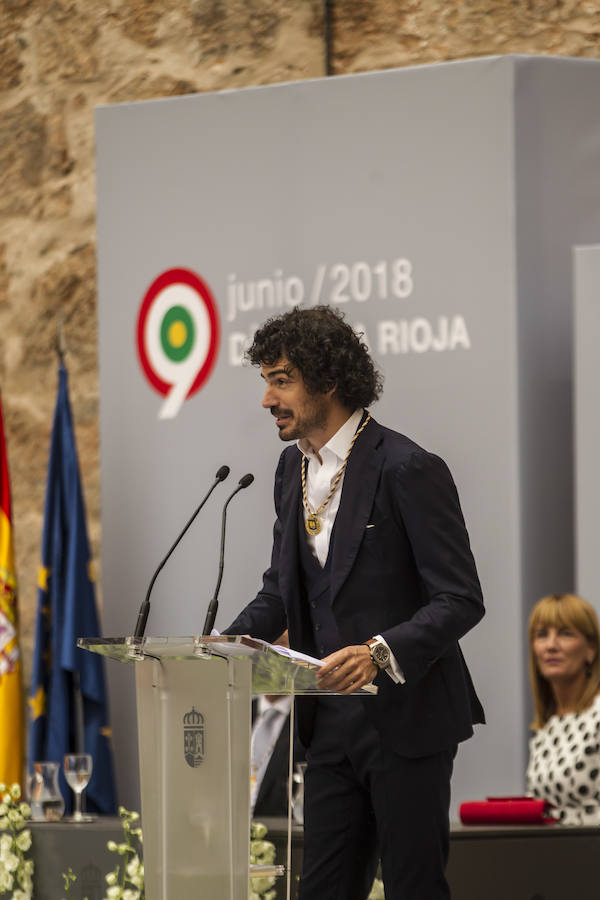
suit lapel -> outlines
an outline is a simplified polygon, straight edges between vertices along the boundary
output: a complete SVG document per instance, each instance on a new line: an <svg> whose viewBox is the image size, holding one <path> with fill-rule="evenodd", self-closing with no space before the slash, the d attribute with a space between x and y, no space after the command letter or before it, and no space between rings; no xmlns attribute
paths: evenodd
<svg viewBox="0 0 600 900"><path fill-rule="evenodd" d="M353 565L372 509L384 456L377 449L382 437L382 427L372 419L358 438L349 458L344 477L340 504L336 517L332 562L331 598L333 603Z"/></svg>
<svg viewBox="0 0 600 900"><path fill-rule="evenodd" d="M281 595L285 598L290 598L298 593L298 508L301 486L300 466L302 457L301 451L297 450L292 457L292 461L288 463L283 485L279 513L282 526L282 537L279 575Z"/></svg>

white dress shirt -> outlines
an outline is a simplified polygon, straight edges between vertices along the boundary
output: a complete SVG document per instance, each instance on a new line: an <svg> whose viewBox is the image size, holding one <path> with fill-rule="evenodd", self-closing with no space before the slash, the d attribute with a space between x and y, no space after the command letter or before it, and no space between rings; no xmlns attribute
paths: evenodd
<svg viewBox="0 0 600 900"><path fill-rule="evenodd" d="M343 463L364 413L364 409L357 409L341 427L317 453L313 449L306 438L298 440L296 444L307 460L306 471L306 492L309 505L314 512L326 500L336 475ZM321 566L324 567L328 556L330 540L340 502L345 472L341 478L334 493L325 509L319 515L321 529L318 534L307 534L308 545ZM389 666L385 670L395 683L404 683L405 679L394 655L391 654ZM309 516L306 508L303 503L304 522ZM390 648L380 634L375 637Z"/></svg>

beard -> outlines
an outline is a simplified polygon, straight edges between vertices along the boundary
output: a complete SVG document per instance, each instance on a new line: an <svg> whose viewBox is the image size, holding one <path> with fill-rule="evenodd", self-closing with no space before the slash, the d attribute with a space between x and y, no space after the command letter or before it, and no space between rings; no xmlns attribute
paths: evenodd
<svg viewBox="0 0 600 900"><path fill-rule="evenodd" d="M284 409L280 407L271 407L271 413L275 416L289 416L289 420L278 427L280 440L285 441L300 440L312 432L324 429L327 423L329 408L329 398L317 395L304 403L303 407L295 413L291 410Z"/></svg>

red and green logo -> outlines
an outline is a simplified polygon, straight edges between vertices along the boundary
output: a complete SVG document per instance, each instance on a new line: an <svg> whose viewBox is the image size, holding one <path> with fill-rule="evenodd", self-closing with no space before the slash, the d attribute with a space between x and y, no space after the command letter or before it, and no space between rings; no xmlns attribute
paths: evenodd
<svg viewBox="0 0 600 900"><path fill-rule="evenodd" d="M203 279L190 269L174 268L161 273L150 285L142 301L137 322L137 347L141 366L147 379L154 389L166 399L159 410L159 418L174 418L185 400L198 391L208 380L214 367L218 353L220 329L217 305L209 287Z"/></svg>

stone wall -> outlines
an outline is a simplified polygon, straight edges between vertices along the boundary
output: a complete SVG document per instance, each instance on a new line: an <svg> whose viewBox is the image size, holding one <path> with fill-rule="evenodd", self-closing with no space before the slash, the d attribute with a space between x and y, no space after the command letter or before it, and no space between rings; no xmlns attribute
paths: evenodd
<svg viewBox="0 0 600 900"><path fill-rule="evenodd" d="M532 53L592 57L600 55L600 5L590 0L315 0L1 0L0 15L0 379L11 477L17 566L20 586L21 635L27 681L30 665L49 436L56 391L56 338L61 325L66 345L72 401L93 553L98 560L100 540L95 264L94 106L103 104L346 73L501 53Z"/></svg>

